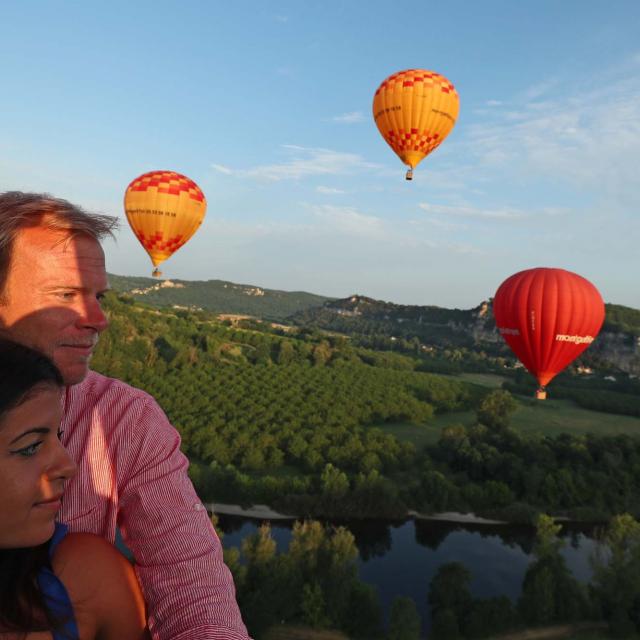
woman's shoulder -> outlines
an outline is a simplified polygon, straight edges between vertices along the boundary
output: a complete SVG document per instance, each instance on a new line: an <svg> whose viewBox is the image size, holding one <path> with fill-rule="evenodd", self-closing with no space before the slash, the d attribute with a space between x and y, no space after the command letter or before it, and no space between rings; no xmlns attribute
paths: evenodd
<svg viewBox="0 0 640 640"><path fill-rule="evenodd" d="M115 573L133 571L131 564L113 545L100 536L92 533L68 532L56 546L52 559L52 565L55 572L60 576L64 572L78 569L85 565L89 558L92 570L105 571ZM92 578L87 575L88 580Z"/></svg>
<svg viewBox="0 0 640 640"><path fill-rule="evenodd" d="M56 545L52 559L52 568L67 589L79 626L89 631L87 637L93 637L92 633L107 638L144 638L143 631L146 625L144 601L132 565L114 546L100 536L88 533L69 533ZM81 638L85 636L81 628Z"/></svg>

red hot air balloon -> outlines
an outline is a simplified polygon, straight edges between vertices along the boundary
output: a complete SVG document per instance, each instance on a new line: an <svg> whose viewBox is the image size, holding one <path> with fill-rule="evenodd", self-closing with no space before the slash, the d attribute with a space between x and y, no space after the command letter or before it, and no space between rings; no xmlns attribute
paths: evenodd
<svg viewBox="0 0 640 640"><path fill-rule="evenodd" d="M597 336L604 320L604 304L601 296L593 284L579 275L562 269L550 268L534 268L514 274L501 284L494 297L493 310L497 328L511 349L524 365L537 379L540 386L536 395L540 400L546 397L545 386L562 370L583 352Z"/></svg>

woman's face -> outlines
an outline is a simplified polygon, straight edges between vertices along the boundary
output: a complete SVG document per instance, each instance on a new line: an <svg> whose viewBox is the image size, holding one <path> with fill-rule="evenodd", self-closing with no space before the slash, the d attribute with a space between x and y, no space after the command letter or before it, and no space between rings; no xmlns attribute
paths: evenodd
<svg viewBox="0 0 640 640"><path fill-rule="evenodd" d="M65 481L74 475L76 466L59 441L59 427L61 419L60 390L52 386L44 386L31 392L25 401L0 417L0 548L29 547L39 545L50 538L54 530L54 520L59 507Z"/></svg>

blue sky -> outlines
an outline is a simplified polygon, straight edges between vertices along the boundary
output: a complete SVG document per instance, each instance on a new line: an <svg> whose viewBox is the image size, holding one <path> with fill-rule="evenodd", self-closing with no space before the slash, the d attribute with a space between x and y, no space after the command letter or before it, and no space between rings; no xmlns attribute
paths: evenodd
<svg viewBox="0 0 640 640"><path fill-rule="evenodd" d="M186 279L221 279L285 290L305 290L337 297L358 293L399 303L468 308L493 295L500 283L515 271L536 266L561 267L581 274L597 286L606 301L640 308L639 262L640 215L640 2L582 0L391 3L387 1L249 2L4 2L0 6L0 189L43 190L124 219L117 243L106 243L108 269L117 274L150 275L150 261L127 227L122 207L123 190L136 175L155 169L174 169L194 179L208 196L208 214L197 235L162 266L165 276ZM460 117L448 140L418 167L414 182L405 182L403 166L379 135L370 115L373 93L382 80L395 71L413 67L435 70L452 80L460 95Z"/></svg>

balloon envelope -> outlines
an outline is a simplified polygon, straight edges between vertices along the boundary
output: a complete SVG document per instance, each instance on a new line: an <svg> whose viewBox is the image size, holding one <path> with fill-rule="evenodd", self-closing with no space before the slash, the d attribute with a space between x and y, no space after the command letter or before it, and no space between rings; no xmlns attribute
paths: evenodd
<svg viewBox="0 0 640 640"><path fill-rule="evenodd" d="M517 273L503 282L498 289L493 300L493 312L498 330L511 349L529 371L535 376L542 387L582 353L596 337L603 323L605 312L602 297L594 285L579 275L562 269L550 268L534 268Z"/></svg>
<svg viewBox="0 0 640 640"><path fill-rule="evenodd" d="M126 190L124 198L124 207L129 224L140 242L149 255L154 266L158 265L169 257L189 240L201 224L206 211L206 199L197 184L185 176L172 171L152 171L138 177L130 183Z"/></svg>
<svg viewBox="0 0 640 640"><path fill-rule="evenodd" d="M459 113L459 97L452 83L443 76L435 72L421 69L410 69L393 74L384 80L374 95L373 104L373 116L381 135L402 161L412 169L427 155L440 145L453 128Z"/></svg>

